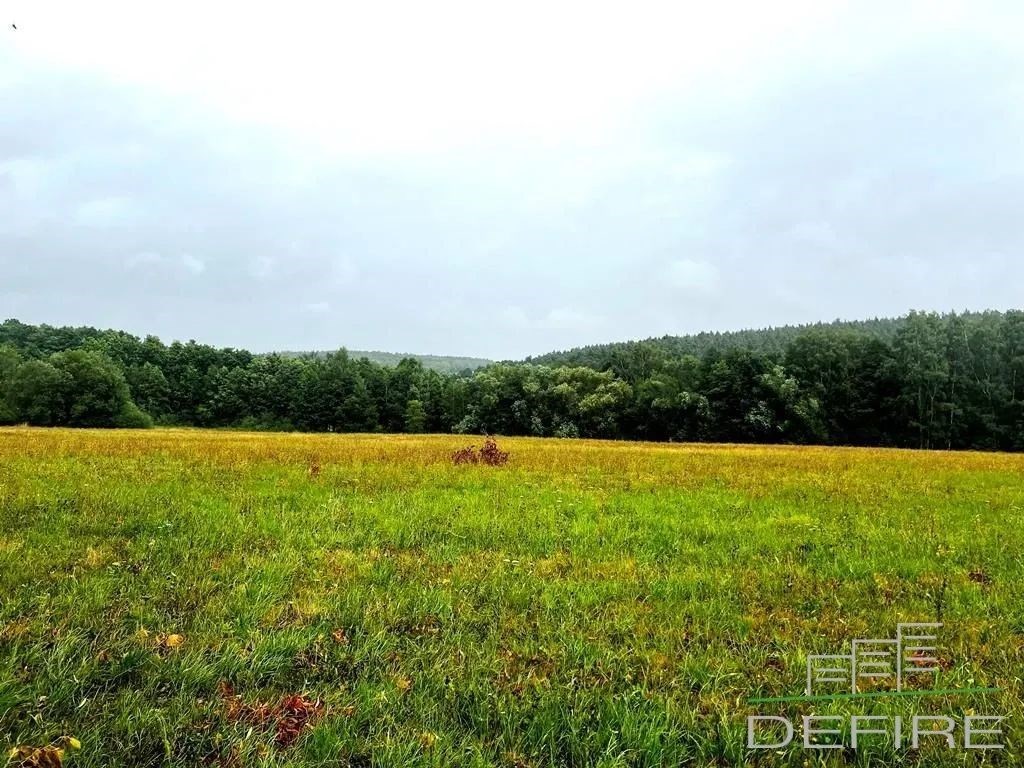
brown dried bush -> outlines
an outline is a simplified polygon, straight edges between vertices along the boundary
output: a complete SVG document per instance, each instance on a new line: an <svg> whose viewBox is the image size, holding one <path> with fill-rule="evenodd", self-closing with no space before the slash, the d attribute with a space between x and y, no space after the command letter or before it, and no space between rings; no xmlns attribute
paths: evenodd
<svg viewBox="0 0 1024 768"><path fill-rule="evenodd" d="M500 466L506 464L509 459L509 452L501 450L493 438L488 437L483 445L479 450L473 445L455 451L452 456L453 463L457 465L466 464L484 464L490 466Z"/></svg>

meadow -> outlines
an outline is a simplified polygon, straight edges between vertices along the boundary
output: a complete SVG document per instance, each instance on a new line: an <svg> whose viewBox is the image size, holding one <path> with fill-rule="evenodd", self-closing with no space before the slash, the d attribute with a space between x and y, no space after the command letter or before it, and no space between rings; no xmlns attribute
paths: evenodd
<svg viewBox="0 0 1024 768"><path fill-rule="evenodd" d="M1024 455L798 447L653 444L522 438L498 439L511 458L505 466L454 465L451 453L474 440L463 436L301 435L192 430L108 431L0 428L0 747L43 746L73 736L82 748L64 755L68 766L559 766L1019 764L1024 658ZM807 653L831 653L855 637L889 637L900 621L942 621L940 688L999 688L998 692L916 699L753 704L748 699L802 693ZM879 743L816 754L797 748L752 752L745 747L745 717L753 713L798 715L814 713L1003 713L1006 749L970 754L933 746L916 753Z"/></svg>

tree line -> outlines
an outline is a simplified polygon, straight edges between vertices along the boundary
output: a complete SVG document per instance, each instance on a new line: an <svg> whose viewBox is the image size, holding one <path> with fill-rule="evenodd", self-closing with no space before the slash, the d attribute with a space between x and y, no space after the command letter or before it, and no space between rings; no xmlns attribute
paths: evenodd
<svg viewBox="0 0 1024 768"><path fill-rule="evenodd" d="M11 319L0 325L0 424L143 427L152 424L336 432L445 432L680 441L778 442L934 448L1024 450L1024 311L955 314L911 313L903 318L725 335L726 341L715 345L711 334L600 346L547 356L545 365L534 361L496 363L475 371L441 374L410 358L388 367L341 351L325 355L261 355L189 342L166 345L153 335L142 339L124 332L28 325Z"/></svg>
<svg viewBox="0 0 1024 768"><path fill-rule="evenodd" d="M641 345L655 349L670 356L692 355L700 358L712 349L722 353L736 348L777 357L784 353L789 344L808 331L824 328L842 331L853 331L861 335L891 343L897 332L907 320L905 316L894 318L879 318L851 321L836 320L832 322L729 331L702 332L688 335L669 335L638 341L616 342L592 345L527 357L526 362L547 365L582 365L599 368L605 365L616 355L629 354L634 347Z"/></svg>

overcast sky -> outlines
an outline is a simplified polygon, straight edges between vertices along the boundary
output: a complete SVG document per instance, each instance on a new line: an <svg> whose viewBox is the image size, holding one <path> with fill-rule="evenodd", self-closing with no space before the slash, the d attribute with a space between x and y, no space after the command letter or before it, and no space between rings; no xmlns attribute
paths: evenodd
<svg viewBox="0 0 1024 768"><path fill-rule="evenodd" d="M619 3L612 13L592 2L316 3L143 2L0 0L0 316L36 323L90 325L257 350L349 348L510 358L588 343L685 332L900 314L912 308L943 310L1021 307L1024 250L1024 3L926 2Z"/></svg>

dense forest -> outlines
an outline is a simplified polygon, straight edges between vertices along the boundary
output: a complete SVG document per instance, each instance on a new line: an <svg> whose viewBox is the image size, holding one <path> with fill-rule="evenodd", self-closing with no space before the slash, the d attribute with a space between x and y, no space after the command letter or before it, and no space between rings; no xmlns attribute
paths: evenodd
<svg viewBox="0 0 1024 768"><path fill-rule="evenodd" d="M188 425L314 431L446 432L685 441L770 442L1024 450L1024 311L940 315L914 312L898 319L656 339L590 347L521 362L494 363L474 372L440 373L411 358L389 367L344 352L299 356L219 349L193 342L165 344L153 336L141 339L125 332L27 325L11 319L0 325L0 423L85 426Z"/></svg>
<svg viewBox="0 0 1024 768"><path fill-rule="evenodd" d="M808 331L823 328L854 331L861 335L890 343L906 318L875 319L860 321L836 321L828 324L798 325L724 332L703 332L695 334L666 336L638 341L631 341L594 345L555 352L527 358L526 362L545 365L581 365L600 368L616 355L630 354L630 350L640 345L655 348L670 356L692 355L699 357L713 349L722 352L734 349L743 349L762 354L781 355L796 338Z"/></svg>

